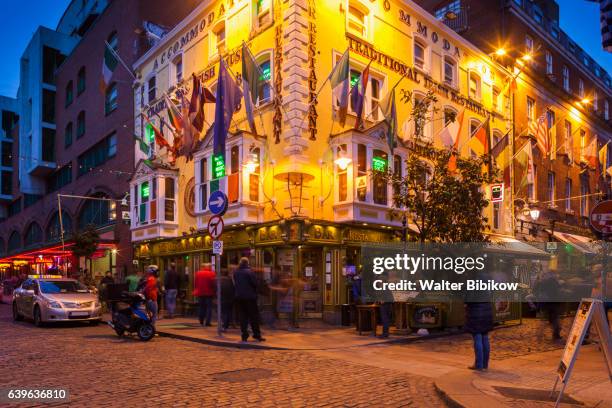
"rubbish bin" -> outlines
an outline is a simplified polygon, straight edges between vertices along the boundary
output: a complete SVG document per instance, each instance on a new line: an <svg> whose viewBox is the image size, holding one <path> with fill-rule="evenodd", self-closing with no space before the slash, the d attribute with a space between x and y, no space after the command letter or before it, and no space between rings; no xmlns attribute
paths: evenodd
<svg viewBox="0 0 612 408"><path fill-rule="evenodd" d="M344 326L350 326L352 325L351 312L351 305L349 304L342 304L341 307L341 325Z"/></svg>

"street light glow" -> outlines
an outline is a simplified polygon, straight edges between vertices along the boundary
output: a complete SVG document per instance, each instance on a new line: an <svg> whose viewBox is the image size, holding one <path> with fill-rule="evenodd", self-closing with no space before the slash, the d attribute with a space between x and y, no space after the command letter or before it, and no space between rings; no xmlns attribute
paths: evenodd
<svg viewBox="0 0 612 408"><path fill-rule="evenodd" d="M506 55L506 50L504 48L500 48L496 50L495 53L498 56L502 56Z"/></svg>

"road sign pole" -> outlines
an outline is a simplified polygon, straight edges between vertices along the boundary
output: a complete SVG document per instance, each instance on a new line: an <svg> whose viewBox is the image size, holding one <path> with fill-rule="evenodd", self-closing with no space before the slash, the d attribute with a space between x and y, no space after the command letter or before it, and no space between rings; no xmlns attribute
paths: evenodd
<svg viewBox="0 0 612 408"><path fill-rule="evenodd" d="M217 331L218 337L223 337L222 330L222 318L221 303L222 299L221 292L221 254L215 256L215 267L217 279Z"/></svg>

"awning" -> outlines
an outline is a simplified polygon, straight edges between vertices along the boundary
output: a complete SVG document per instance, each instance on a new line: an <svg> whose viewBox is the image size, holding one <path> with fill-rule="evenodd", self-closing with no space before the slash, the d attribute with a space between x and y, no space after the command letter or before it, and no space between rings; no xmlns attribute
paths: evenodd
<svg viewBox="0 0 612 408"><path fill-rule="evenodd" d="M501 236L490 236L491 244L488 245L488 250L491 251L515 256L519 256L542 259L550 259L550 254L545 251L539 249L534 246L511 237Z"/></svg>
<svg viewBox="0 0 612 408"><path fill-rule="evenodd" d="M583 236L560 232L554 231L553 233L553 237L560 241L571 245L582 253L586 255L596 255L599 251L597 242L592 242L590 238Z"/></svg>

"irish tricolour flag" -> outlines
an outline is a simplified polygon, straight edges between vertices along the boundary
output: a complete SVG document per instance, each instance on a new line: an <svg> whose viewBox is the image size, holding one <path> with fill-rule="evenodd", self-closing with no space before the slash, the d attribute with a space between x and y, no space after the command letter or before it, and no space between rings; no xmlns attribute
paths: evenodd
<svg viewBox="0 0 612 408"><path fill-rule="evenodd" d="M105 41L105 49L102 67L102 76L100 84L100 88L103 94L105 93L107 88L111 81L113 73L116 68L118 64L118 59L116 55L114 50L111 49L109 45Z"/></svg>

